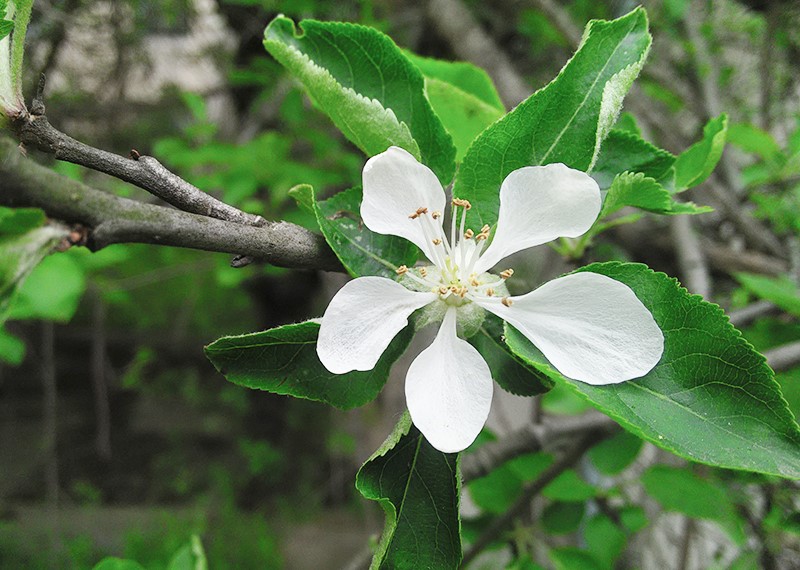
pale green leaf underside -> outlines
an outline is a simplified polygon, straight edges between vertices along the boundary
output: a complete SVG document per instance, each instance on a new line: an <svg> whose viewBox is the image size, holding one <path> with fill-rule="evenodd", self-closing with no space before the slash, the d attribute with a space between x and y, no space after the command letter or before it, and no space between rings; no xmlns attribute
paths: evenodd
<svg viewBox="0 0 800 570"><path fill-rule="evenodd" d="M711 120L705 125L702 139L687 149L677 157L675 164L675 191L680 192L698 185L704 181L710 176L720 159L724 149L727 134L728 118L724 114Z"/></svg>
<svg viewBox="0 0 800 570"><path fill-rule="evenodd" d="M386 523L382 536L370 569L419 569L456 570L461 560L461 547L459 513L460 477L458 470L458 454L446 454L434 449L414 426L406 412L387 440L359 470L356 480L356 487L365 498L378 501L386 513Z"/></svg>
<svg viewBox="0 0 800 570"><path fill-rule="evenodd" d="M474 207L470 212L469 226L477 228L496 223L498 209L498 190L504 178L512 171L525 166L560 162L578 170L589 171L598 157L600 145L616 119L623 97L643 64L651 43L646 14L642 9L638 9L614 21L595 21L590 23L581 46L556 79L522 103L507 115L484 131L470 147L458 172L454 192L458 197L468 199Z"/></svg>
<svg viewBox="0 0 800 570"><path fill-rule="evenodd" d="M600 219L628 206L651 212L665 215L688 214L698 214L713 211L710 207L698 206L690 202L677 202L670 193L654 179L647 177L643 174L626 172L617 176L614 180L605 197L600 215Z"/></svg>
<svg viewBox="0 0 800 570"><path fill-rule="evenodd" d="M800 289L788 276L771 277L753 274L739 273L734 276L748 291L762 299L769 301L796 317L800 317Z"/></svg>
<svg viewBox="0 0 800 570"><path fill-rule="evenodd" d="M291 19L279 15L265 30L264 44L267 50L296 77L301 81L311 96L345 136L371 157L393 145L405 148L433 170L443 183L449 183L454 172L455 146L425 97L423 76L388 37L374 29L354 24L305 20L300 25L303 31L297 31Z"/></svg>
<svg viewBox="0 0 800 570"><path fill-rule="evenodd" d="M241 386L299 398L323 402L342 409L354 408L373 400L386 382L391 366L406 348L413 333L412 327L406 327L391 343L373 369L369 371L334 374L326 370L319 360L316 350L316 342L320 326L317 322L307 321L301 323L286 325L262 332L221 338L206 347L205 352L207 357L227 380Z"/></svg>
<svg viewBox="0 0 800 570"><path fill-rule="evenodd" d="M800 431L763 357L752 348L730 324L720 308L688 293L675 280L637 264L606 263L591 265L583 269L606 275L628 285L651 312L665 335L665 352L659 364L643 378L615 385L596 387L566 378L553 369L539 351L517 331L507 325L506 342L524 360L570 388L633 433L687 459L721 467L759 472L800 479Z"/></svg>

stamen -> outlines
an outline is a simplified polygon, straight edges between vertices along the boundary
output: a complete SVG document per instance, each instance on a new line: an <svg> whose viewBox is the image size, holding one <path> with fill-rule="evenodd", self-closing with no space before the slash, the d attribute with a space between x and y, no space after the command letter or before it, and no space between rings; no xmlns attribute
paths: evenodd
<svg viewBox="0 0 800 570"><path fill-rule="evenodd" d="M424 278L427 277L427 269L423 267L418 269L421 276L422 277ZM404 265L403 267L405 267Z"/></svg>
<svg viewBox="0 0 800 570"><path fill-rule="evenodd" d="M463 207L467 210L471 209L472 206L468 200L455 198L452 201L453 206L462 207Z"/></svg>
<svg viewBox="0 0 800 570"><path fill-rule="evenodd" d="M470 284L474 287L478 287L480 284L474 277L470 279Z"/></svg>
<svg viewBox="0 0 800 570"><path fill-rule="evenodd" d="M507 307L511 307L513 303L513 301L508 297L503 297L501 301L503 305Z"/></svg>
<svg viewBox="0 0 800 570"><path fill-rule="evenodd" d="M464 298L466 295L468 291L467 287L462 286L458 291L458 295L462 298Z"/></svg>
<svg viewBox="0 0 800 570"><path fill-rule="evenodd" d="M442 295L446 295L448 292L449 291L447 287L443 286L440 286L438 290L439 294Z"/></svg>
<svg viewBox="0 0 800 570"><path fill-rule="evenodd" d="M419 216L419 214L415 212L411 214L408 217L413 220L418 218Z"/></svg>
<svg viewBox="0 0 800 570"><path fill-rule="evenodd" d="M437 246L442 244L442 240L437 238L436 238L432 240L432 243Z"/></svg>
<svg viewBox="0 0 800 570"><path fill-rule="evenodd" d="M439 211L434 211L431 215L434 220L438 220L442 215L443 214Z"/></svg>
<svg viewBox="0 0 800 570"><path fill-rule="evenodd" d="M396 270L396 274L399 275L403 275L407 273L409 268L405 265L400 265Z"/></svg>
<svg viewBox="0 0 800 570"><path fill-rule="evenodd" d="M427 213L428 211L429 210L425 207L421 207L417 209L415 213L418 215L422 215Z"/></svg>
<svg viewBox="0 0 800 570"><path fill-rule="evenodd" d="M492 288L488 288L485 292L486 295L490 297L494 295L495 293L494 289Z"/></svg>
<svg viewBox="0 0 800 570"><path fill-rule="evenodd" d="M469 229L468 228L464 234L465 239L470 239L475 235L473 231L474 230Z"/></svg>
<svg viewBox="0 0 800 570"><path fill-rule="evenodd" d="M514 270L510 268L501 272L500 275L504 280L508 279L514 274Z"/></svg>

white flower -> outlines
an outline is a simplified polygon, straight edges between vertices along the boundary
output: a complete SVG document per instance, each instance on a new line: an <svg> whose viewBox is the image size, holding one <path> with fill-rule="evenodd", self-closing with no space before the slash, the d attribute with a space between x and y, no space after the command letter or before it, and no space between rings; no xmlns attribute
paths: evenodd
<svg viewBox="0 0 800 570"><path fill-rule="evenodd" d="M469 446L481 431L489 412L493 389L490 369L478 351L456 333L474 333L488 310L512 325L530 340L564 376L593 385L612 384L643 376L657 364L663 352L663 336L654 319L629 287L608 277L589 272L568 275L551 281L524 296L508 296L504 281L514 272L509 269L496 275L486 272L500 261L518 251L562 237L577 237L589 230L600 211L600 189L590 176L560 164L519 168L508 175L501 185L499 216L493 239L489 240L491 228L465 229L466 211L472 207L467 201L453 200L449 240L443 225L446 194L433 172L403 149L393 147L367 161L363 173L363 199L360 213L366 226L374 232L404 237L418 246L433 265L411 269L399 267L400 283L383 277L361 277L347 283L333 298L323 317L316 350L323 365L332 373L371 370L396 334L407 326L410 314L424 307L423 319L443 321L434 342L417 356L407 372L405 391L411 419L433 446L443 452L458 452Z"/></svg>

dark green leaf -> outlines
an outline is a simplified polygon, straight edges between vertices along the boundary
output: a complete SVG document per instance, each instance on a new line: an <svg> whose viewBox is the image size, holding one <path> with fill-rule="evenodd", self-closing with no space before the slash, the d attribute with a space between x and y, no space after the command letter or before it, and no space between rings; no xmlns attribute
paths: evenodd
<svg viewBox="0 0 800 570"><path fill-rule="evenodd" d="M356 479L356 486L364 497L379 501L386 514L386 524L371 569L429 569L445 570L458 568L461 560L461 547L459 517L460 476L458 472L458 455L439 452L431 446L414 426L406 412L388 439L360 469Z"/></svg>
<svg viewBox="0 0 800 570"><path fill-rule="evenodd" d="M206 355L214 365L229 381L242 386L326 403L339 408L348 409L360 406L374 399L385 384L392 364L404 351L413 333L409 326L394 339L373 369L369 371L356 371L339 375L328 372L317 358L316 344L320 324L308 321L256 333L221 338L205 347Z"/></svg>
<svg viewBox="0 0 800 570"><path fill-rule="evenodd" d="M301 31L296 29L293 20L278 15L265 30L264 43L266 49L296 77L300 80L321 109L329 116L344 135L369 156L378 154L393 144L409 151L435 172L444 185L451 181L455 168L455 146L425 97L423 76L388 36L372 28L346 23L305 20L300 24Z"/></svg>
<svg viewBox="0 0 800 570"><path fill-rule="evenodd" d="M489 366L494 380L505 390L511 393L522 396L533 396L547 392L552 383L550 379L544 375L527 367L511 352L501 338L503 334L503 321L494 315L488 314L478 332L468 340L481 354Z"/></svg>
<svg viewBox="0 0 800 570"><path fill-rule="evenodd" d="M471 201L473 207L470 211L469 227L479 228L484 224L495 225L499 206L498 191L503 180L512 171L525 166L561 162L573 168L589 171L596 160L602 142L616 120L623 98L642 66L651 42L646 15L643 9L637 9L627 15L614 21L594 21L589 24L580 48L554 81L530 97L502 119L483 132L469 149L456 177L454 195Z"/></svg>
<svg viewBox="0 0 800 570"><path fill-rule="evenodd" d="M517 331L507 325L506 338L511 349L526 361L579 394L631 432L671 452L696 461L722 467L800 478L800 431L763 356L756 352L730 324L721 308L688 293L673 279L638 264L606 263L591 265L582 269L606 275L628 285L653 315L665 337L664 355L658 365L643 378L608 386L594 386L562 377L529 341Z"/></svg>
<svg viewBox="0 0 800 570"><path fill-rule="evenodd" d="M624 527L630 532L634 533L646 527L648 523L647 515L643 508L638 506L628 506L620 510L620 519Z"/></svg>
<svg viewBox="0 0 800 570"><path fill-rule="evenodd" d="M0 40L1 40L10 34L13 29L13 22L6 20L0 20Z"/></svg>
<svg viewBox="0 0 800 570"><path fill-rule="evenodd" d="M718 522L734 542L740 545L744 543L745 537L741 519L737 513L734 505L720 482L701 478L694 474L687 468L678 468L655 464L642 474L641 480L648 494L660 503L665 510L679 512L693 518L712 520Z"/></svg>
<svg viewBox="0 0 800 570"><path fill-rule="evenodd" d="M578 529L585 512L585 503L581 502L554 502L546 506L541 517L541 522L546 531L550 534L557 535L571 533Z"/></svg>
<svg viewBox="0 0 800 570"><path fill-rule="evenodd" d="M728 121L727 116L723 114L709 121L704 128L703 138L679 155L675 163L675 190L679 192L697 185L706 180L713 171L720 159L725 145Z"/></svg>
<svg viewBox="0 0 800 570"><path fill-rule="evenodd" d="M609 188L617 175L624 172L641 173L648 177L660 181L673 175L671 169L675 161L675 156L653 145L636 134L632 132L616 129L611 131L603 142L598 159L591 173L592 177L597 181L601 189Z"/></svg>
<svg viewBox="0 0 800 570"><path fill-rule="evenodd" d="M43 211L35 208L12 208L0 207L0 236L5 237L11 235L20 235L44 225L46 217Z"/></svg>
<svg viewBox="0 0 800 570"><path fill-rule="evenodd" d="M591 449L588 453L589 457L596 469L605 475L615 475L627 468L637 457L642 447L643 442L639 437L627 432L621 432L616 435L602 442Z"/></svg>
<svg viewBox="0 0 800 570"><path fill-rule="evenodd" d="M419 249L408 240L395 236L378 234L371 231L363 224L360 215L360 208L362 193L360 188L354 188L339 193L329 199L315 203L315 212L318 224L327 241L344 266L352 276L379 275L393 279L397 277L395 271L399 265L413 266L419 255Z"/></svg>

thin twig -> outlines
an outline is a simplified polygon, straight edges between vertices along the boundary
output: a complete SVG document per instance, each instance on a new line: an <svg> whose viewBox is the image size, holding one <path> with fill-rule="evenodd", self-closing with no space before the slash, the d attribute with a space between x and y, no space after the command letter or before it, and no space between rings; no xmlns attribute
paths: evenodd
<svg viewBox="0 0 800 570"><path fill-rule="evenodd" d="M471 546L464 556L462 563L462 569L469 563L504 531L527 509L532 499L560 474L575 464L583 455L587 451L609 436L611 432L593 432L586 435L571 448L560 457L535 480L526 486L517 501L502 515L494 520Z"/></svg>
<svg viewBox="0 0 800 570"><path fill-rule="evenodd" d="M487 443L478 448L475 452L464 456L461 463L462 476L465 484L486 475L505 462L520 455L547 449L553 449L568 440L586 433L605 433L616 429L617 425L613 420L598 412L590 412L581 416L565 418L538 424L530 424L515 432L508 435L497 441Z"/></svg>
<svg viewBox="0 0 800 570"><path fill-rule="evenodd" d="M767 362L774 371L779 372L788 370L796 366L800 365L800 341L796 341L764 352Z"/></svg>
<svg viewBox="0 0 800 570"><path fill-rule="evenodd" d="M738 328L744 327L750 324L757 319L767 315L779 313L780 309L770 301L757 301L743 308L728 312L731 324Z"/></svg>
<svg viewBox="0 0 800 570"><path fill-rule="evenodd" d="M701 243L692 226L692 219L688 216L674 216L670 221L672 237L682 277L685 285L690 292L701 295L705 298L710 298L711 290L711 277Z"/></svg>

